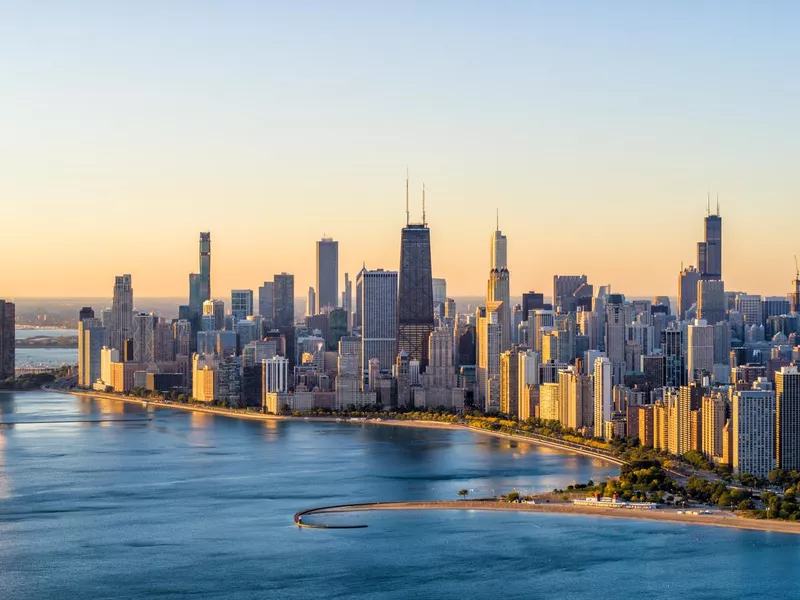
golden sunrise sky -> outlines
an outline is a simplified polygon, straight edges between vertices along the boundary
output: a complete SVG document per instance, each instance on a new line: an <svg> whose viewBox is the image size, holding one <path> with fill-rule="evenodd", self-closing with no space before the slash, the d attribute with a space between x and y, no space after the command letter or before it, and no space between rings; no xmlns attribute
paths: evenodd
<svg viewBox="0 0 800 600"><path fill-rule="evenodd" d="M294 272L298 297L314 282L315 241L327 233L340 242L340 276L366 266L398 269L406 166L410 169L412 217L419 215L421 182L426 184L435 276L447 278L449 295L483 294L496 208L508 239L512 294L534 289L551 294L553 274L588 274L590 281L632 296L675 294L680 263L694 264L709 189L719 190L723 221L723 273L727 288L783 296L795 272L800 154L798 4L674 2L662 5L635 3L409 3L398 6L358 3L169 2L99 3L11 3L0 8L0 296L110 296L115 274L131 273L137 296L188 296L188 273L197 269L197 232L212 231L212 295L228 299L231 288L254 288L280 271Z"/></svg>

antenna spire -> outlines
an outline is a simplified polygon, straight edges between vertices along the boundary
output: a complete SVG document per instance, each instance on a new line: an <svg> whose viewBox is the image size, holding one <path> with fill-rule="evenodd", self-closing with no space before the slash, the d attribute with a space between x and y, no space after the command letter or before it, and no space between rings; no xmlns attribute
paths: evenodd
<svg viewBox="0 0 800 600"><path fill-rule="evenodd" d="M710 190L708 190L707 195L707 216L710 216Z"/></svg>
<svg viewBox="0 0 800 600"><path fill-rule="evenodd" d="M499 231L500 231L499 226L499 208L496 208L496 230Z"/></svg>
<svg viewBox="0 0 800 600"><path fill-rule="evenodd" d="M426 224L426 204L425 189L425 185L423 182L422 191L422 223L424 227Z"/></svg>
<svg viewBox="0 0 800 600"><path fill-rule="evenodd" d="M406 178L405 201L406 213L406 217L407 227L410 223L409 204L409 183L408 166L407 168Z"/></svg>
<svg viewBox="0 0 800 600"><path fill-rule="evenodd" d="M716 213L718 217L720 215L719 202L719 193L717 189L716 196Z"/></svg>

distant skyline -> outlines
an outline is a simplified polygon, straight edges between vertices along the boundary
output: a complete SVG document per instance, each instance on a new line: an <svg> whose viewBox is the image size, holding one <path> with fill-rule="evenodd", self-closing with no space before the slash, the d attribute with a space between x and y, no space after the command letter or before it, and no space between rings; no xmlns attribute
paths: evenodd
<svg viewBox="0 0 800 600"><path fill-rule="evenodd" d="M188 273L197 272L197 235L212 231L212 296L229 300L231 288L256 288L278 272L294 273L296 291L315 284L315 242L325 234L339 242L339 281L362 267L398 270L407 165L410 171L412 221L420 218L422 182L426 184L434 277L445 277L451 297L484 294L496 208L506 237L512 297L532 289L551 295L553 274L586 274L591 282L631 296L676 295L680 265L696 264L696 242L702 239L707 190L718 190L723 221L723 277L727 289L785 296L795 272L795 215L800 179L795 163L800 151L800 82L793 74L800 59L800 43L794 30L800 11L796 3L678 2L658 6L635 3L524 3L379 6L357 2L290 5L253 2L135 4L88 2L49 3L45 19L40 5L17 4L0 8L0 66L3 70L0 151L0 297L111 297L115 274L131 273L135 297L188 297Z"/></svg>

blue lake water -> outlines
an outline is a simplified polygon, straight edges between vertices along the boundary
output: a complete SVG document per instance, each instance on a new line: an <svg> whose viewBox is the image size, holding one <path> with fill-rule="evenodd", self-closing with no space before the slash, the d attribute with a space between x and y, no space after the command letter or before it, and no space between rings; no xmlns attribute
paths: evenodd
<svg viewBox="0 0 800 600"><path fill-rule="evenodd" d="M800 536L685 525L563 515L462 512L376 512L314 517L370 525L358 530L302 530L292 524L292 514L302 508L346 502L455 498L459 488L471 488L475 496L518 489L539 491L614 474L615 470L590 459L467 432L342 423L256 422L39 392L0 395L0 466L0 598L183 598L490 598L508 595L523 598L594 598L598 597L705 598L799 597Z"/></svg>
<svg viewBox="0 0 800 600"><path fill-rule="evenodd" d="M16 368L36 366L44 366L53 367L65 365L76 365L78 361L78 350L74 348L31 348L17 347L15 351L15 364ZM79 331L72 329L16 329L15 334L16 339L27 339L40 336L59 337L77 336Z"/></svg>

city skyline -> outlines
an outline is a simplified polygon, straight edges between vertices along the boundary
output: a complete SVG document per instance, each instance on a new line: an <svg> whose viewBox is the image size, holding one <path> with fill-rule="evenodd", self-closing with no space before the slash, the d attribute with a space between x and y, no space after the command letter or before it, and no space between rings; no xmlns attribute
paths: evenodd
<svg viewBox="0 0 800 600"><path fill-rule="evenodd" d="M793 114L800 92L787 75L799 54L791 28L800 9L788 4L763 12L742 4L719 9L691 4L609 11L598 6L507 5L507 11L463 14L446 5L425 8L381 7L370 13L351 6L319 7L311 21L296 7L245 4L242 12L206 6L204 11L182 10L180 2L135 13L112 5L84 12L79 20L71 7L53 5L51 23L33 18L31 7L6 8L0 28L8 77L0 152L4 155L0 194L9 201L3 216L17 225L0 238L0 253L21 258L0 270L3 297L54 297L107 294L105 282L119 272L132 273L141 296L176 297L184 294L185 273L197 264L191 246L197 231L213 231L217 249L213 267L218 289L256 288L271 272L294 272L299 290L314 284L313 243L325 233L340 242L340 272L356 273L365 258L374 267L397 269L400 250L393 241L402 222L402 172L410 166L414 210L423 179L427 185L434 276L447 278L450 295L480 295L486 281L472 266L485 264L485 242L499 207L502 227L509 240L508 259L514 297L529 289L547 289L554 273L583 273L631 296L672 293L681 265L695 264L707 189L719 190L726 240L723 259L726 287L771 295L783 294L793 274L793 229L780 215L792 208L798 183L793 163L800 125ZM770 233L768 264L751 252L757 224ZM148 215L147 244L134 243L142 233L134 214ZM44 241L71 235L57 253ZM146 52L135 36L140 27L149 30ZM563 244L565 215L574 244ZM412 29L421 44L407 44ZM178 37L170 24L181 21ZM265 222L275 234L263 236Z"/></svg>

